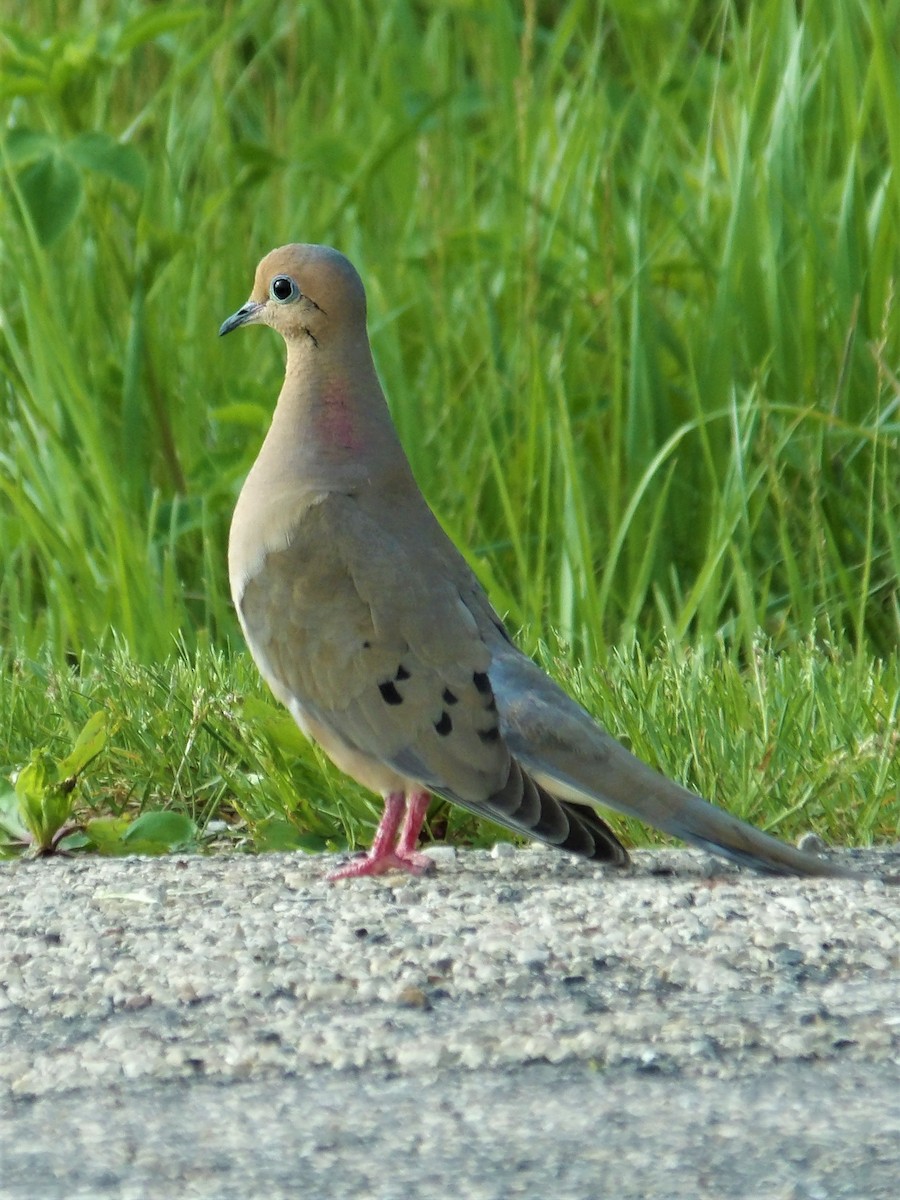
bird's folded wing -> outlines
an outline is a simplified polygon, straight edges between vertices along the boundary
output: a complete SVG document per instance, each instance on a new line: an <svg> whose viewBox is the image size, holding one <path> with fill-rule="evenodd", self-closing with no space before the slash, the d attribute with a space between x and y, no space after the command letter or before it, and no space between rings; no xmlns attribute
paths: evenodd
<svg viewBox="0 0 900 1200"><path fill-rule="evenodd" d="M444 555L440 537L410 549L409 541L375 526L350 497L331 496L306 510L293 531L286 549L270 552L240 597L241 616L257 661L278 696L317 733L326 748L343 747L345 762L368 760L518 832L603 861L624 863L628 856L601 818L570 806L532 780L511 755L502 734L489 673L491 654L471 607L496 638L500 637L493 612L472 586L471 577L456 554Z"/></svg>
<svg viewBox="0 0 900 1200"><path fill-rule="evenodd" d="M359 751L430 787L478 804L504 785L510 769L510 755L500 736L495 703L487 673L491 655L454 581L412 557L401 539L392 539L347 497L333 495L308 509L294 530L288 548L268 554L257 575L247 583L240 601L242 618L255 652L265 664L264 673L282 699L289 699Z"/></svg>

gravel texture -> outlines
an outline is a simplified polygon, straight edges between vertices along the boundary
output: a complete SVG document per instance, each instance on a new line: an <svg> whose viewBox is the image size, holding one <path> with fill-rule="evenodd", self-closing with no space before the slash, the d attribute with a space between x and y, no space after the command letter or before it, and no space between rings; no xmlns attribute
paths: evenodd
<svg viewBox="0 0 900 1200"><path fill-rule="evenodd" d="M326 859L286 856L20 862L0 865L0 1197L11 1197L401 1197L764 1196L797 1200L897 1196L900 1173L900 890L875 882L775 879L735 872L692 851L639 853L630 873L612 872L539 848L512 853L442 852L436 876L325 883ZM877 869L891 855L854 854L859 869Z"/></svg>

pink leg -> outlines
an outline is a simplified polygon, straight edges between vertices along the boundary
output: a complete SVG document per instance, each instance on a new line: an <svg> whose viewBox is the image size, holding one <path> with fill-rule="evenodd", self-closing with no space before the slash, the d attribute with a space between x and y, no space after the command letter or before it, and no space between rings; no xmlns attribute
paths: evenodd
<svg viewBox="0 0 900 1200"><path fill-rule="evenodd" d="M413 874L421 874L433 866L432 859L414 849L427 811L430 795L426 792L411 792L408 797L398 791L385 797L385 808L370 850L365 856L354 860L328 875L329 880L382 874L393 869L406 871Z"/></svg>
<svg viewBox="0 0 900 1200"><path fill-rule="evenodd" d="M430 794L426 791L408 793L406 801L406 814L396 846L397 857L411 865L410 869L416 868L414 873L420 873L433 867L433 860L416 850L421 830L430 803Z"/></svg>

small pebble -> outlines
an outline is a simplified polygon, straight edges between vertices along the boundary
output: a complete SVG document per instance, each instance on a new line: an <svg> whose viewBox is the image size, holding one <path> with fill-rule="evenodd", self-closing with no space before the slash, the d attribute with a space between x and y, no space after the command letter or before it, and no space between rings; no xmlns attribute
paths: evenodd
<svg viewBox="0 0 900 1200"><path fill-rule="evenodd" d="M435 864L441 867L452 863L457 859L458 852L456 846L445 844L426 845L423 849L427 856L432 859Z"/></svg>
<svg viewBox="0 0 900 1200"><path fill-rule="evenodd" d="M825 852L827 848L826 844L820 836L812 831L808 831L799 837L797 841L797 848L807 853L819 854Z"/></svg>

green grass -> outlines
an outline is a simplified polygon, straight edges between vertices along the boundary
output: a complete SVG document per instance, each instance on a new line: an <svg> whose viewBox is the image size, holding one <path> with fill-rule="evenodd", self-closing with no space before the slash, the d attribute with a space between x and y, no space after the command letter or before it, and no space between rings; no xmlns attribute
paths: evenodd
<svg viewBox="0 0 900 1200"><path fill-rule="evenodd" d="M352 256L368 284L372 343L399 429L422 488L527 646L558 637L557 674L585 670L579 686L612 726L626 730L630 689L652 686L635 644L657 665L645 750L654 761L767 825L798 812L843 837L897 836L898 783L881 751L835 768L836 758L890 742L900 611L900 395L895 295L900 246L900 0L795 2L525 0L312 3L236 0L226 5L59 0L0 25L0 180L0 643L7 661L0 766L14 767L55 733L50 710L36 725L15 702L75 661L114 712L125 760L109 751L109 805L182 804L202 822L226 803L254 830L263 811L288 812L295 791L312 806L298 825L327 839L354 839L367 806L330 776L323 794L310 756L246 750L247 724L225 718L229 693L262 695L243 657L224 578L228 517L280 385L282 347L262 330L218 343L217 325L247 297L257 257L284 240L328 241ZM720 697L704 712L701 681L686 745L677 730L678 681L704 670L752 696L760 673L799 685L834 673L823 709L814 690L779 722L762 706L745 753L790 757L789 721L819 722L819 734L766 778L734 762L742 701ZM170 693L192 709L199 686L217 715L205 753L173 775L194 720L166 710ZM147 691L129 720L117 694Z"/></svg>
<svg viewBox="0 0 900 1200"><path fill-rule="evenodd" d="M87 771L77 793L74 820L81 829L97 815L127 819L165 808L186 816L194 829L193 844L253 848L341 849L368 840L381 807L317 753L267 693L247 657L205 649L173 656L167 662L142 667L123 646L63 667L19 658L2 663L9 685L0 694L0 735L9 740L11 762L24 763L36 746L58 759L69 753L79 730L96 711L107 714L107 750ZM664 644L648 657L636 646L614 652L602 670L577 669L542 645L537 655L635 754L744 818L789 839L811 829L833 844L894 839L900 824L900 655L869 665L810 640L779 656L760 642L747 668L720 645L687 652ZM430 816L431 836L481 845L507 834L441 802L433 803ZM647 829L613 816L628 841L646 841Z"/></svg>

